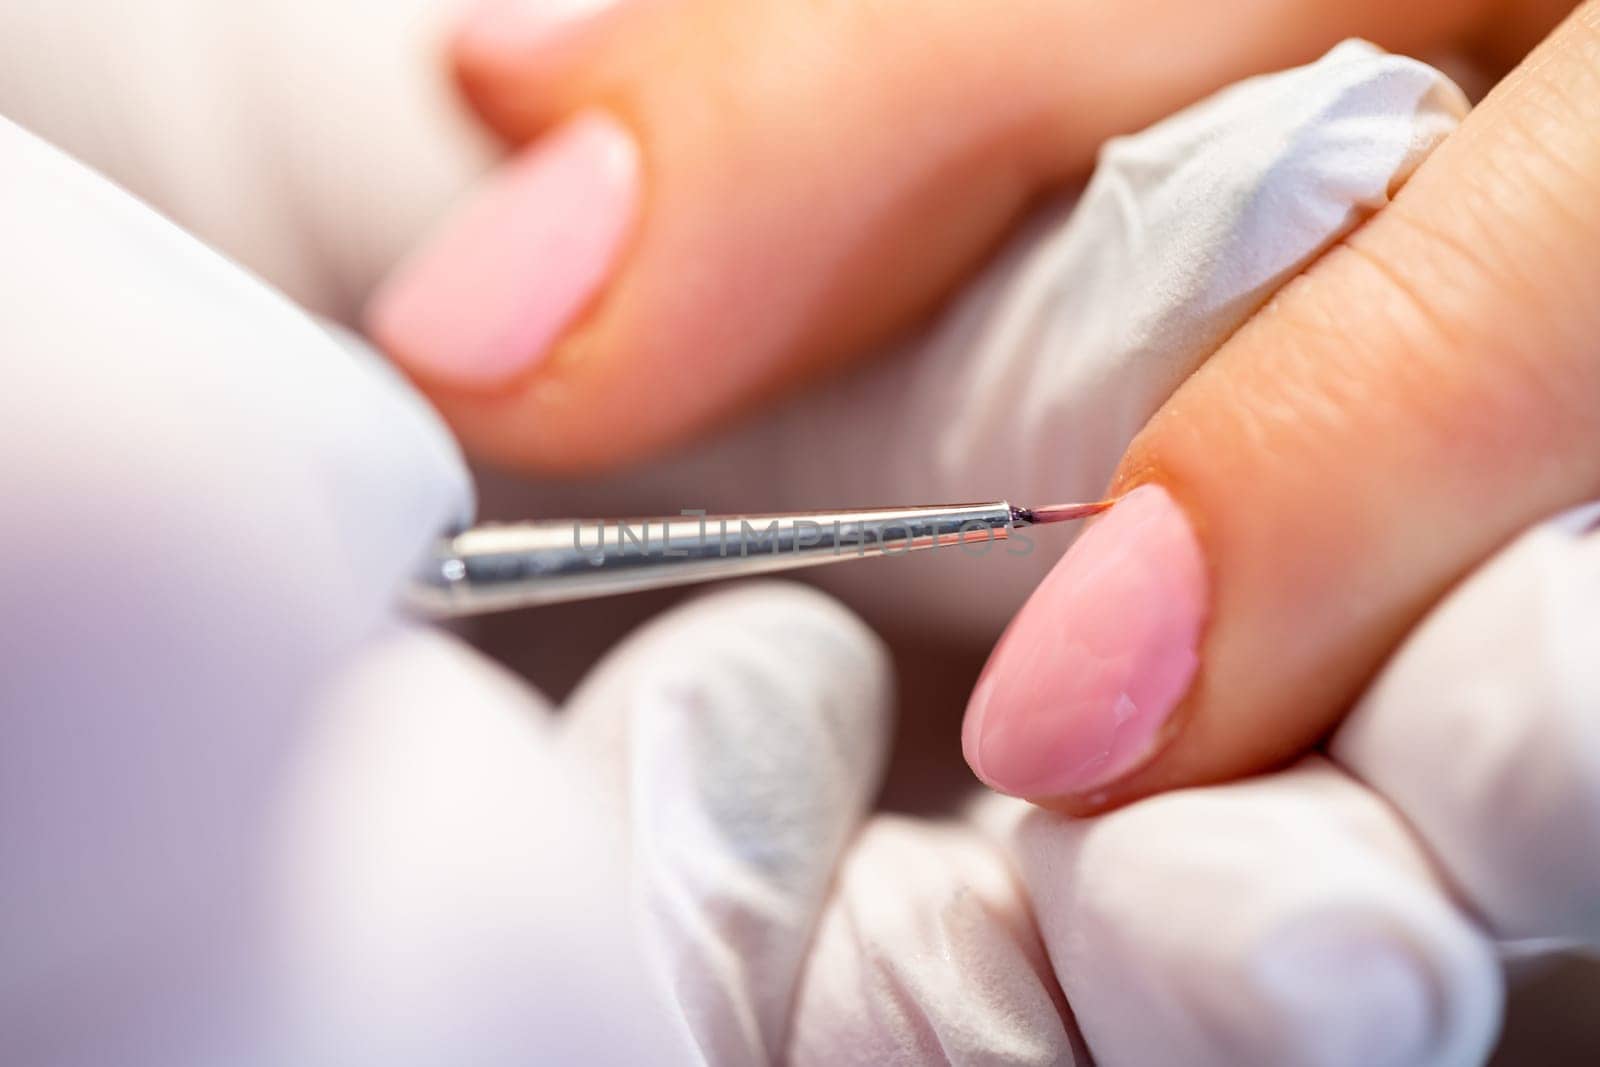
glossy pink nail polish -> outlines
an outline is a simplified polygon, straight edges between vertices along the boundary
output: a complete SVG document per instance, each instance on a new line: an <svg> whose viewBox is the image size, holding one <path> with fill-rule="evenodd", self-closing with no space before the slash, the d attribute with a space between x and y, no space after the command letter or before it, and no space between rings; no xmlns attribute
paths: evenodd
<svg viewBox="0 0 1600 1067"><path fill-rule="evenodd" d="M1164 488L1147 484L1128 494L1087 530L1034 593L996 647L971 698L962 732L966 759L981 779L1000 792L1034 798L1085 794L1118 779L1145 762L1160 741L1161 728L1188 689L1198 665L1198 645L1208 606L1208 582L1201 549L1185 516Z"/></svg>
<svg viewBox="0 0 1600 1067"><path fill-rule="evenodd" d="M495 388L532 368L608 280L637 213L640 190L640 163L636 143L625 127L604 113L589 113L573 119L487 176L484 185L415 253L399 266L368 306L368 330L400 362L427 379L466 389Z"/></svg>

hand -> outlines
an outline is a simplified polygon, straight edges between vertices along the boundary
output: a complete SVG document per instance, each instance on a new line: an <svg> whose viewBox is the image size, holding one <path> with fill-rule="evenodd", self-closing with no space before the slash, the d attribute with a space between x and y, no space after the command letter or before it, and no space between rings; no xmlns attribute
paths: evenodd
<svg viewBox="0 0 1600 1067"><path fill-rule="evenodd" d="M885 826L868 834L843 892L826 905L817 890L871 789L885 692L875 641L811 594L770 592L703 602L637 640L573 699L574 740L552 742L536 699L447 639L391 629L383 607L431 529L463 509L464 484L446 441L381 375L343 358L291 310L36 144L17 136L17 162L8 228L28 250L4 276L13 321L30 324L14 351L60 353L27 363L5 421L9 454L41 457L6 488L23 516L8 586L38 612L7 619L8 646L22 650L1 776L26 798L0 832L14 872L45 875L13 886L7 987L29 989L71 957L96 974L138 969L146 980L32 1016L29 1040L71 1058L93 1039L125 1049L127 1032L79 1021L117 1016L186 1050L199 1040L234 1049L270 1032L307 1063L365 1049L418 1062L481 1050L476 1063L518 1056L531 1041L658 1049L672 1041L647 988L593 983L636 974L618 927L554 930L545 918L619 915L613 858L592 846L644 813L666 820L634 842L692 840L689 829L713 830L707 850L636 856L642 900L656 903L653 944L698 993L679 999L700 1048L793 1047L797 1060L862 1023L848 980L897 959L883 937L853 938L846 917L892 874L907 875L906 913L960 923L945 894L980 887L968 947L1005 956L1006 996L973 999L943 968L901 970L947 983L910 1001L935 1023L980 1003L1008 1025L949 1031L1061 1059L1075 1038L1038 947L1048 945L1065 987L1090 981L1155 930L1143 910L1082 930L1109 955L1069 956L1050 925L1088 902L1113 913L1134 897L1120 881L1072 898L1073 911L1039 905L1046 932L1036 943L1004 855L972 830ZM1289 802L1284 823L1335 871L1360 871L1343 910L1404 943L1399 981L1421 966L1445 1010L1423 1042L1446 1053L1481 1042L1495 977L1481 940L1430 882L1416 851L1380 806L1321 772L1309 774L1315 804ZM1290 1061L1348 1033L1369 1033L1411 1000L1374 997L1306 1025L1291 1005L1209 1027L1223 1048L1273 1048ZM714 925L716 939L695 940L697 914L727 914L727 883L695 883L723 844L744 864L777 827L815 847L786 849L739 886L763 923ZM1325 883L1285 884L1270 833L1245 864L1217 866L1261 890L1290 929L1320 930ZM1215 993L1217 970L1159 960L1253 960L1260 938L1221 942L1204 920L1147 957L1192 997ZM1159 1027L1137 994L1114 1006L1085 999L1076 1012L1093 1048L1111 1050L1126 1027L1152 1042L1183 1039L1191 1014ZM82 551L80 516L147 485L113 514L120 536ZM819 908L830 963L795 969L795 938ZM39 583L38 559L103 564L94 583ZM568 792L607 769L629 801L588 807ZM837 664L794 674L794 625L817 636L814 653ZM1074 861L1070 846L1046 844L1021 854L1046 863L1040 886ZM53 412L47 395L93 396L110 378L119 388L100 404ZM238 1016L228 993L264 983L281 995ZM730 980L730 959L759 960L770 985ZM130 628L121 591L166 604ZM297 509L293 544L277 539L283 506ZM772 1006L803 981L793 1022ZM1247 793L1231 818L1276 808ZM104 293L92 318L77 313L82 292ZM659 754L699 753L701 774ZM1240 896L1198 895L1234 915ZM194 1019L217 1018L217 1033L195 1034ZM87 285L85 263L105 272L106 285ZM585 948L549 959L564 936ZM1216 1003L1254 1002L1246 985ZM421 877L418 853L433 857L436 877ZM515 989L510 1006L484 990ZM562 767L596 768L570 782ZM132 920L149 940L125 939ZM205 393L170 392L199 380Z"/></svg>
<svg viewBox="0 0 1600 1067"><path fill-rule="evenodd" d="M1102 1062L1478 1062L1493 1045L1501 996L1495 942L1564 939L1592 945L1599 932L1583 917L1596 892L1588 731L1578 710L1595 698L1582 663L1587 621L1597 540L1577 538L1577 520L1533 533L1428 622L1323 758L1241 785L1172 794L1087 822L985 804L974 822L875 817L844 859L837 894L827 902L788 1041L795 1062L1005 1059L1052 1063L1085 1046ZM1019 466L1059 495L1078 495L1099 485L1125 437L1209 351L1184 339L1222 337L1346 225L1402 181L1418 158L1396 151L1392 170L1344 170L1349 153L1319 150L1382 130L1422 154L1448 130L1455 114L1448 86L1405 61L1347 50L1310 70L1261 81L1182 121L1161 125L1111 152L1069 223L1056 219L1020 242L983 283L890 365L779 411L775 419L611 486L506 492L508 511L620 499L669 508L703 485L720 484L724 502L779 506L825 497L831 485L862 501L903 482L931 500L952 485L982 486ZM911 562L823 575L880 619L924 616L947 634L965 612L977 631L1019 568L991 559L936 563L937 577ZM1236 293L1215 280L1249 278L1235 234L1285 234L1305 214L1332 221L1300 230L1260 289ZM1103 261L1170 273L1073 300ZM988 413L1027 400L1072 415L998 427ZM1300 143L1299 170L1275 159L1249 171L1243 144ZM883 465L844 462L879 430L885 411L895 420ZM1129 208L1143 238L1195 249L1185 258L1156 244L1137 257L1112 205ZM1161 323L1165 347L1124 342L1113 327L1126 321ZM1473 693L1523 693L1493 730ZM1534 617L1533 603L1558 607L1534 639L1519 639L1505 624ZM1472 774L1427 768L1462 751L1472 737ZM936 449L938 430L975 442L971 449ZM1150 159L1185 158L1181 173L1151 169ZM1081 394L1083 381L1107 380L1107 397ZM1073 353L1059 377L1046 377L1056 352ZM1483 634L1502 654L1487 658L1470 635ZM1145 161L1135 196L1126 160ZM1208 147L1180 156L1181 133ZM1395 97L1422 103L1397 112Z"/></svg>
<svg viewBox="0 0 1600 1067"><path fill-rule="evenodd" d="M193 0L169 0L156 18L144 4L72 4L22 0L0 13L0 110L80 155L316 311L348 318L382 273L490 156L435 69L437 31L453 15L453 0L291 1L241 8ZM948 27L954 59L980 62L994 37L1014 33L1041 62L1039 87L1065 96L1038 102L1053 116L1028 141L1071 158L1070 175L1033 173L1041 190L1076 180L1107 133L1130 131L1237 77L1308 59L1350 33L1418 54L1454 46L1501 70L1549 27L1563 0L1441 0L1405 5L1308 0L1264 5L1220 36L1209 11L1163 0L1103 15L1088 7L1060 8L1054 28L1027 13L999 20L976 8ZM466 34L457 53L462 75L499 128L520 137L513 115L567 109L566 98L610 73L609 54L633 57L614 77L630 96L657 102L642 140L692 147L692 129L678 131L663 86L727 67L653 64L627 42L663 17L656 0L623 4L573 33L558 58L483 47L493 33ZM553 357L550 384L506 401L505 458L535 448L512 437L574 422L603 426L593 462L639 451L645 423L602 408L638 395L594 383L615 400L578 394ZM908 62L942 64L938 77L881 81L885 113L929 114L933 106L923 94L962 90L922 23L933 15L917 4L864 34L851 35L853 20L807 28L845 50L890 50L897 39L919 43L903 51ZM768 103L727 118L732 145L772 139L836 163L859 139L851 126L814 128L806 138L764 108L777 101L753 85L744 97ZM829 99L844 72L880 68L865 62L791 69L755 47L775 34L750 36L751 68L792 72L795 97ZM695 195L683 227L714 242L703 257L720 273L742 271L739 234L719 256L718 197ZM886 174L913 186L961 146L912 144L859 190L882 189ZM665 317L641 313L627 329L690 351L717 351L722 364L744 362L743 347L694 346L663 336ZM672 6L687 35L717 40L720 0ZM195 70L190 51L199 36L227 84L197 93L194 78L161 78L160 70ZM770 299L734 308L723 291L714 313L687 315L703 325L769 317ZM667 184L692 193L707 167L697 153L684 152ZM791 183L752 193L751 206L790 215ZM864 244L848 227L873 209L845 201L833 216L849 249ZM769 31L816 14L804 5L776 5ZM887 319L885 331L918 319L932 292ZM972 131L982 141L1006 113L979 108ZM540 445L525 461L547 467L577 460ZM785 275L814 287L832 276L789 264ZM1077 57L1076 78L1061 79L1062 47ZM998 222L974 247L986 251L1007 227ZM463 422L459 430L489 437L491 422ZM917 239L896 244L912 260L925 252ZM649 401L666 413L669 390L655 390ZM946 181L957 201L973 200L967 187ZM440 395L453 405L472 402L446 387ZM815 334L845 329L826 316ZM653 290L681 280L675 265ZM1027 81L1033 68L1022 62L1010 76ZM613 370L636 383L644 370ZM918 217L917 234L938 226ZM701 418L688 410L665 420ZM642 349L629 342L618 360ZM972 262L949 267L963 277Z"/></svg>
<svg viewBox="0 0 1600 1067"><path fill-rule="evenodd" d="M1075 546L1016 619L969 708L965 739L969 762L995 787L1083 811L1181 785L1235 777L1295 756L1331 729L1415 623L1479 564L1530 525L1600 494L1600 373L1596 349L1600 184L1600 97L1592 72L1600 46L1600 6L1587 2L1478 107L1376 216L1281 292L1175 393L1128 448L1111 485L1128 497ZM1485 715L1511 713L1513 696L1485 699Z"/></svg>
<svg viewBox="0 0 1600 1067"><path fill-rule="evenodd" d="M1238 78L1306 61L1350 35L1413 54L1468 47L1480 37L1524 49L1547 4L1431 0L1398 8L1381 0L1257 3L1231 10L1223 33L1214 8L1164 0L1104 5L1025 0L993 5L743 3L711 0L549 6L536 0L494 0L469 16L453 48L459 79L478 110L518 151L384 284L367 317L373 333L425 387L475 454L525 469L568 474L653 456L911 326L960 281L1035 202L1083 173L1106 138L1135 130Z"/></svg>
<svg viewBox="0 0 1600 1067"><path fill-rule="evenodd" d="M546 703L450 636L411 627L391 607L436 531L471 514L470 485L451 441L429 409L369 351L345 350L297 309L117 189L17 128L0 121L1 314L12 324L5 347L10 386L0 397L4 533L0 761L0 1013L9 1055L27 1063L524 1063L532 1048L566 1063L587 1056L633 1062L693 1047L633 934L621 829L592 787L601 765L567 757ZM693 646L669 659L710 701L732 699L739 715L710 718L683 704L689 723L824 729L828 715L881 728L887 681L877 640L814 593L740 593L683 613L665 631ZM772 866L772 893L796 898L785 954L798 967L808 900L821 894L837 848L872 787L883 738L857 733L834 772L815 826L835 836L795 838L787 864ZM592 677L658 709L665 737L681 672L652 692L638 673L660 665L625 656ZM663 819L696 801L694 777L668 783ZM570 722L599 724L598 697L578 698ZM830 750L767 734L815 759Z"/></svg>
<svg viewBox="0 0 1600 1067"><path fill-rule="evenodd" d="M972 500L1003 494L1020 503L1091 499L1101 494L1133 436L1184 380L1283 283L1305 268L1380 204L1454 127L1467 106L1449 80L1423 64L1350 42L1308 67L1242 84L1106 149L1094 178L1074 201L1052 205L1006 247L974 285L923 330L856 374L771 409L753 423L635 472L577 483L482 476L483 508L494 517L675 513L684 507L744 513L837 505ZM989 645L1070 543L1073 528L1026 530L1023 539L982 556L948 551L808 573L879 627L930 634L947 644Z"/></svg>
<svg viewBox="0 0 1600 1067"><path fill-rule="evenodd" d="M124 195L16 129L2 128L8 254L0 257L0 308L11 323L12 387L0 401L5 467L7 604L0 632L11 652L0 731L2 981L9 1048L28 1062L514 1063L540 1057L664 1061L837 1060L850 1046L925 1052L931 1035L953 1056L1028 1051L1039 1062L1065 1062L1079 1043L1004 852L973 828L881 820L856 837L885 756L890 688L883 649L867 630L817 593L766 584L702 599L655 623L598 666L556 723L543 700L450 637L400 622L388 607L433 531L468 509L467 483L447 438L395 378L337 346L297 311ZM1446 971L1439 988L1450 1011L1492 981L1473 936L1431 886L1401 865L1361 898ZM898 987L860 980L891 964L890 978L917 977L910 1014L862 1016ZM905 933L957 934L958 955L901 957ZM907 892L866 927L848 918L897 881ZM1110 1027L1126 1006L1077 1013L1084 1026ZM1316 1027L1300 1027L1286 1049L1326 1039ZM1284 1023L1272 1013L1249 1019L1252 1034ZM1187 968L1183 981L1213 988L1205 968ZM1001 981L970 996L981 973Z"/></svg>
<svg viewBox="0 0 1600 1067"><path fill-rule="evenodd" d="M1593 522L1580 513L1532 531L1436 611L1334 741L1334 756L1382 799L1326 764L1304 765L1285 777L1134 806L1124 816L1077 824L1031 815L1017 844L1049 955L1097 1054L1115 1061L1238 1061L1240 1046L1277 1063L1315 1055L1367 1063L1380 1056L1475 1060L1492 1039L1496 979L1483 940L1597 943L1591 905L1600 889L1595 853L1593 734L1581 712L1600 691L1585 664L1600 540L1582 533ZM814 1028L800 1014L801 1041L820 1056L858 1046L889 1052L933 1039L908 1021L904 1004L918 1004L934 1033L948 1042L982 1031L961 1006L1033 1004L1027 1018L1048 1014L1049 990L1026 983L1033 957L1001 918L969 938L954 936L959 916L939 911L940 891L916 892L921 878L954 894L996 884L969 831L888 820L849 861L842 897L831 905L819 951L838 958L817 972L855 980L806 992L819 1004ZM1239 972L1277 937L1277 894L1313 918L1304 950L1347 954L1348 966L1390 975L1424 998L1445 987L1449 1023L1429 1032L1404 1005L1417 1002L1371 987L1314 1019L1260 1004L1241 988L1214 997L1204 983ZM1040 353L1002 341L1050 332L995 329L992 309L1022 301L1001 279L1027 274L1000 274L950 320L993 340L969 347L997 366L1028 366ZM1418 919L1411 901L1433 898L1419 844L1437 861L1477 922L1435 911L1426 939L1395 936L1388 909ZM1192 886L1201 902L1181 930L1134 925L1149 909L1139 884ZM1132 994L1169 938L1196 963L1179 975L1164 1008ZM705 451L699 466L740 477L739 455L770 462L779 449L748 448L753 432ZM956 951L949 972L930 967L928 943L1016 953L1008 966L980 967ZM793 442L842 433L815 415L832 409L820 400L795 408ZM1371 912L1349 908L1345 889L1320 895L1301 883L1346 887L1353 873ZM1232 1029L1214 1019L1231 997L1261 1027ZM1208 844L1245 836L1252 850L1219 860ZM964 969L1011 976L974 989L960 975ZM1274 917L1242 928L1228 926L1235 911ZM983 905L1008 916L1005 893L990 889ZM1160 196L1137 202L1141 218L1159 219ZM930 373L925 385L897 391L916 400L942 379ZM1137 391L1142 364L1128 362L1125 383ZM1300 202L1269 190L1248 202ZM862 409L890 391L862 388ZM1095 218L1091 193L1076 224ZM1262 130L1265 111L1239 126ZM1127 870L1128 883L1095 872ZM1482 693L1503 694L1502 702L1484 705ZM1035 279L1047 262L1034 250ZM1251 985L1265 999L1283 991ZM1230 833L1235 817L1251 829ZM1156 130L1142 144L1163 144ZM735 480L734 499L750 488ZM1104 926L1083 920L1105 913Z"/></svg>
<svg viewBox="0 0 1600 1067"><path fill-rule="evenodd" d="M655 621L604 659L567 704L558 745L576 779L598 786L600 821L623 846L652 966L682 1012L700 1054L710 1063L1054 1063L1097 1062L1453 1064L1481 1061L1496 1035L1501 980L1489 939L1449 896L1402 818L1353 778L1320 758L1265 780L1157 797L1096 820L1072 820L995 797L964 818L865 817L885 755L891 690L882 649L862 627L816 593L761 583L697 600ZM416 649L362 672L357 694L377 708L404 694L442 693L444 687L416 685ZM424 776L401 767L390 776L398 797Z"/></svg>

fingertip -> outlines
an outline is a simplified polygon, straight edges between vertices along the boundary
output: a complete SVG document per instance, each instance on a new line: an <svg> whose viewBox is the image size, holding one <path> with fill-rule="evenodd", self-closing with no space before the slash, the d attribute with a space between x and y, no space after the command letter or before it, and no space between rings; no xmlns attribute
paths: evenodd
<svg viewBox="0 0 1600 1067"><path fill-rule="evenodd" d="M1185 790L1147 800L1094 820L1060 819L1037 809L1013 821L1008 836L1057 974L1095 1055L1120 1062L1446 1064L1478 1062L1494 1041L1501 990L1493 946L1432 878L1428 862L1400 820L1376 796L1314 758L1284 772L1224 786ZM1163 921L1150 923L1153 902Z"/></svg>
<svg viewBox="0 0 1600 1067"><path fill-rule="evenodd" d="M1173 734L1177 709L1198 670L1200 637L1209 609L1208 575L1202 548L1180 506L1165 488L1149 483L1132 490L1084 534L1040 586L1002 638L975 689L963 728L963 752L979 777L998 791L1029 798L1078 797L1094 804L1096 796L1148 763Z"/></svg>
<svg viewBox="0 0 1600 1067"><path fill-rule="evenodd" d="M1332 1063L1407 1064L1431 1062L1430 1053L1438 1042L1443 995L1420 953L1400 933L1364 922L1358 917L1312 914L1264 936L1245 967L1256 992L1270 1007L1287 1034L1325 1049Z"/></svg>
<svg viewBox="0 0 1600 1067"><path fill-rule="evenodd" d="M368 332L405 367L424 382L477 393L499 391L535 369L550 355L554 344L608 284L635 221L640 193L640 159L636 141L623 124L601 111L579 115L493 172L381 286L366 308Z"/></svg>

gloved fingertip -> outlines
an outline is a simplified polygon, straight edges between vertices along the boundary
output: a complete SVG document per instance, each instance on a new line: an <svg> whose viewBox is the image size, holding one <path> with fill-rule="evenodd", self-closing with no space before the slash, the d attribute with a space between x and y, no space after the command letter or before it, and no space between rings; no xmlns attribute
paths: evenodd
<svg viewBox="0 0 1600 1067"><path fill-rule="evenodd" d="M1314 916L1302 918L1268 935L1256 948L1248 968L1258 997L1270 1006L1278 1024L1303 1043L1304 1049L1320 1049L1331 1064L1404 1065L1432 1062L1439 1042L1443 994L1419 953L1401 935L1338 916Z"/></svg>

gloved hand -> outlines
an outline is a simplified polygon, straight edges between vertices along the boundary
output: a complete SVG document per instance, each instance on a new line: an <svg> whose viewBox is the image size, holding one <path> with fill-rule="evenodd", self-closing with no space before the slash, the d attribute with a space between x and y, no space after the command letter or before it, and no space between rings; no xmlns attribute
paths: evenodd
<svg viewBox="0 0 1600 1067"><path fill-rule="evenodd" d="M889 687L882 647L861 625L816 593L763 586L694 604L599 667L558 728L542 699L450 636L406 623L391 605L433 534L471 514L470 485L451 440L428 408L374 356L346 350L291 305L100 178L13 126L0 123L0 315L11 324L0 352L10 387L0 394L4 555L6 669L0 681L0 1024L9 1058L33 1064L670 1062L688 1059L695 1033L721 1034L755 1004L761 1027L781 1023L837 853L875 790ZM679 976L658 969L656 946L677 932L728 937L760 972L729 972L725 1009L708 981L670 997ZM691 879L722 858L712 890L744 892L749 914L718 913ZM639 751L586 752L614 721L646 724ZM771 782L811 779L827 789L760 791L762 753L787 760ZM638 879L652 935L637 937L629 874ZM611 777L633 767L635 813Z"/></svg>
<svg viewBox="0 0 1600 1067"><path fill-rule="evenodd" d="M466 487L446 438L392 381L342 356L293 311L98 182L13 130L7 141L7 230L19 238L2 279L15 381L3 422L8 454L42 459L8 471L11 610L2 623L21 669L8 675L0 836L5 856L7 1012L40 1062L128 1061L132 1043L157 1060L278 1052L294 1062L516 1060L531 1047L601 1056L692 1045L728 1062L787 1050L796 1061L866 1051L1065 1062L1081 1033L1104 1061L1180 1048L1187 1059L1351 1060L1375 1051L1452 1062L1482 1050L1492 1030L1495 975L1485 941L1451 904L1401 824L1360 786L1315 763L1272 781L1173 795L1088 824L1029 814L1018 832L991 814L973 826L880 820L853 838L882 760L886 690L882 652L864 630L814 595L768 587L699 602L632 642L575 695L562 738L541 718L541 702L446 637L396 627L385 606L430 532L465 509ZM1366 977L1334 1004L1287 978L1322 966ZM645 959L627 935L630 905L643 905ZM1162 923L1176 885L1184 887L1184 922ZM833 897L823 901L838 853L852 843ZM1111 987L1115 973L1168 977ZM85 980L136 970L138 984Z"/></svg>
<svg viewBox="0 0 1600 1067"><path fill-rule="evenodd" d="M605 1020L616 1049L654 1047L649 1001L630 980L630 941L606 895L603 856L582 832L589 806L561 779L530 697L451 640L396 631L391 602L435 530L470 513L470 486L453 444L433 415L377 360L355 360L293 306L114 187L0 120L0 315L8 324L0 353L8 384L0 394L0 530L3 534L0 707L0 1024L9 1061L46 1064L521 1062L528 1048L587 1039L584 1022ZM367 663L408 669L413 683L443 673L449 683L416 692L417 703L337 701L341 680Z"/></svg>
<svg viewBox="0 0 1600 1067"><path fill-rule="evenodd" d="M1496 919L1481 929L1450 905L1429 870L1431 851L1448 852L1449 891L1464 893L1469 915L1492 914L1486 891L1529 916L1531 936L1549 934L1595 899L1595 864L1532 826L1565 825L1580 842L1593 837L1593 732L1579 714L1522 714L1517 738L1496 730L1463 684L1447 729L1483 737L1473 773L1444 786L1414 769L1455 750L1439 720L1397 703L1354 717L1382 738L1358 754L1337 739L1338 764L1316 759L1264 781L1176 795L1082 824L989 801L977 826L878 818L848 856L801 993L790 1050L797 1060L1061 1060L1081 1032L1103 1062L1471 1062L1485 1057L1495 1032L1499 981L1486 938L1516 932ZM1448 84L1418 65L1346 46L1313 68L1249 85L1111 149L1073 216L1041 221L962 302L889 364L780 410L774 418L608 487L505 489L504 512L780 508L827 501L934 500L984 496L1003 480L1019 500L1081 497L1097 491L1133 433L1178 382L1284 281L1396 188L1463 110ZM1027 559L914 559L818 574L876 619L991 632L1008 609L1009 581L1031 586L1054 552ZM1593 700L1576 641L1529 641L1483 606L1439 609L1452 638L1476 631L1508 654L1481 669L1532 673L1555 654L1537 693L1561 679L1557 709ZM1529 535L1540 559L1563 561L1547 580L1530 583L1527 546L1492 565L1500 590L1575 587L1595 543L1546 531ZM1396 663L1412 692L1438 693L1439 680L1407 650ZM1541 632L1590 632L1577 594ZM1536 752L1533 775L1514 769L1518 751ZM1508 864L1512 846L1538 850Z"/></svg>

